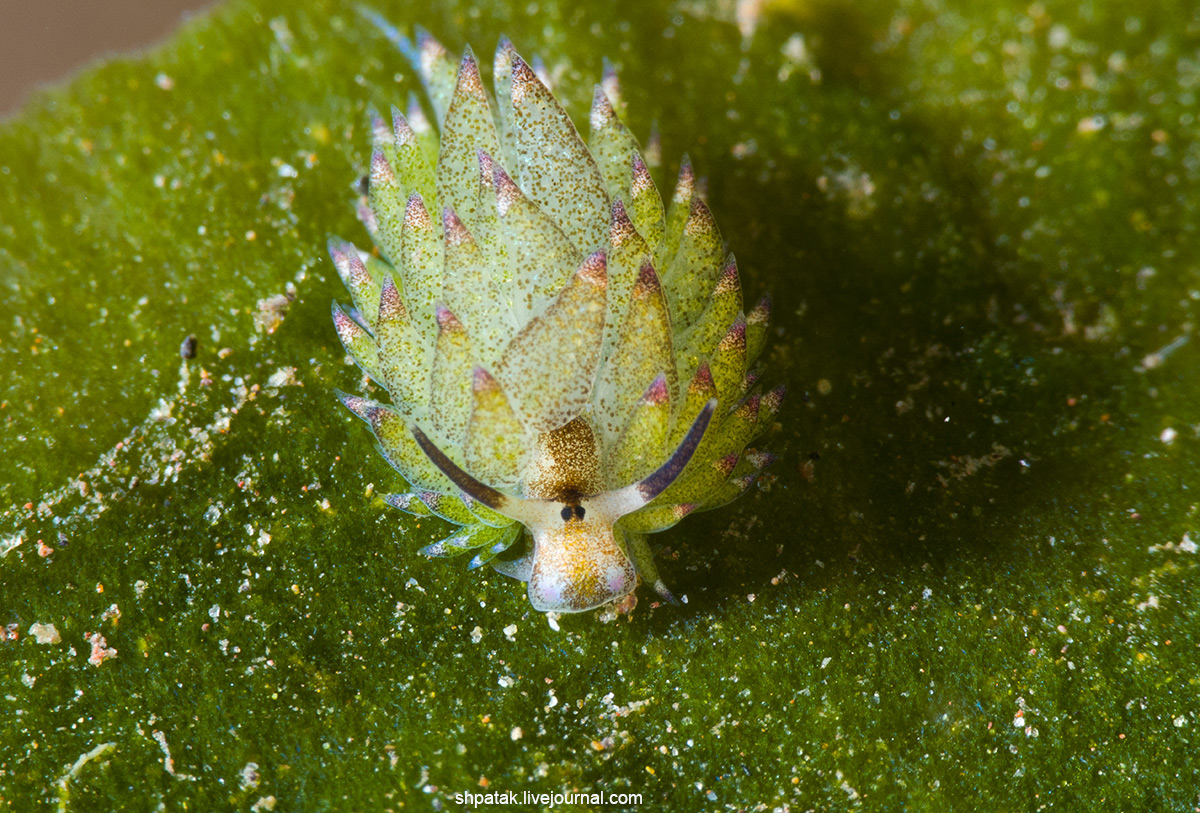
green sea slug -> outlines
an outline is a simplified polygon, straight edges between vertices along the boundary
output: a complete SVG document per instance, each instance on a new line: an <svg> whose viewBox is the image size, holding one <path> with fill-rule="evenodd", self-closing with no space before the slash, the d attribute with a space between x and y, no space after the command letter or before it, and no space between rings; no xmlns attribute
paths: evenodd
<svg viewBox="0 0 1200 813"><path fill-rule="evenodd" d="M458 530L420 551L432 557L472 553L470 568L486 565L528 583L528 598L539 611L578 613L633 594L640 577L670 602L675 600L657 573L646 536L671 527L690 513L722 506L747 490L773 456L746 448L771 425L783 399L783 387L761 394L754 362L764 345L770 305L767 297L745 311L737 270L685 159L670 203L665 208L637 141L617 117L622 104L613 72L595 89L587 143L546 85L506 39L496 49L490 97L470 48L457 61L425 31L410 40L380 18L367 15L403 52L423 81L436 130L413 99L407 116L394 108L392 128L375 116L373 153L360 215L378 251L371 254L335 238L330 254L353 300L353 307L332 306L335 327L348 353L390 396L391 404L339 392L342 402L372 428L380 452L410 486L407 492L386 496L387 503L417 516L437 515Z"/></svg>

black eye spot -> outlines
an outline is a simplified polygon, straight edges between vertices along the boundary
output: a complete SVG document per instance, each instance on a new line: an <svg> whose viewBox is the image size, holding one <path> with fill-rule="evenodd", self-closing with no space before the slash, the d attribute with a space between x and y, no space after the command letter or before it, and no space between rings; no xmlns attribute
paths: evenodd
<svg viewBox="0 0 1200 813"><path fill-rule="evenodd" d="M582 520L585 515L585 511L584 506L580 505L575 507L575 514L576 518Z"/></svg>
<svg viewBox="0 0 1200 813"><path fill-rule="evenodd" d="M573 512L571 506L564 506L561 512L561 516L564 521L568 521L573 517Z"/></svg>

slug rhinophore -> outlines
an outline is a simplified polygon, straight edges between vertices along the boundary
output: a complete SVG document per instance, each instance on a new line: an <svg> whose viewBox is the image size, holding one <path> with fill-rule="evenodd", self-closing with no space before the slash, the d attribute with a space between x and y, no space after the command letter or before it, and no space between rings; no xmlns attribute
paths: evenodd
<svg viewBox="0 0 1200 813"><path fill-rule="evenodd" d="M380 257L334 239L329 253L353 299L353 308L332 307L336 329L349 355L390 395L391 404L339 392L344 405L370 425L382 454L411 487L386 501L417 516L437 515L459 529L421 551L433 557L473 553L470 568L485 564L528 583L528 599L540 611L586 611L633 593L639 577L670 602L675 599L659 577L645 536L669 528L694 511L715 508L743 494L773 457L745 447L772 425L785 393L782 387L761 394L754 362L765 343L769 298L745 312L738 273L685 159L669 206L665 208L636 140L617 117L622 104L612 70L595 90L587 144L546 85L505 39L494 54L494 97L489 97L469 47L457 64L436 40L419 30L412 41L375 15L367 15L401 49L421 78L436 120L436 132L414 98L406 116L394 108L392 129L376 116L367 194L359 212Z"/></svg>

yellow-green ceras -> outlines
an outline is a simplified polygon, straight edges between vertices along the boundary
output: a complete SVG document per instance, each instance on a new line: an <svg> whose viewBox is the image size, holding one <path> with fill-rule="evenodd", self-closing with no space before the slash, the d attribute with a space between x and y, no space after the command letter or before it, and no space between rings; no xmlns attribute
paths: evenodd
<svg viewBox="0 0 1200 813"><path fill-rule="evenodd" d="M437 130L412 98L407 117L394 108L391 129L376 116L368 192L359 211L380 256L332 239L329 252L354 302L351 309L333 305L333 319L345 348L365 372L391 395L391 404L339 393L344 404L372 427L380 451L411 488L385 498L391 505L420 516L435 515L459 526L455 533L421 550L432 557L474 552L470 567L487 564L527 583L529 600L539 611L582 612L627 596L642 578L669 602L675 600L659 577L645 535L667 529L691 512L718 507L745 492L773 456L745 448L774 422L784 388L760 394L753 362L764 345L770 303L765 297L746 313L736 267L684 161L670 205L665 208L636 141L617 116L622 104L612 70L595 90L587 144L546 85L505 39L494 54L494 97L489 97L470 48L457 62L425 31L410 40L376 15L367 15L403 51L423 81Z"/></svg>

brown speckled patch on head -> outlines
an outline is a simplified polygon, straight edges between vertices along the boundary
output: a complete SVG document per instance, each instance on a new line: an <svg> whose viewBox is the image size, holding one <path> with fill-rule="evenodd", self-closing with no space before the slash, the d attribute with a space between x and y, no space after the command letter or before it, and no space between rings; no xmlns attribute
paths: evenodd
<svg viewBox="0 0 1200 813"><path fill-rule="evenodd" d="M568 503L576 502L582 497L600 492L604 488L595 435L589 422L584 417L577 417L559 429L542 433L538 437L537 448L525 477L525 491L528 496Z"/></svg>

